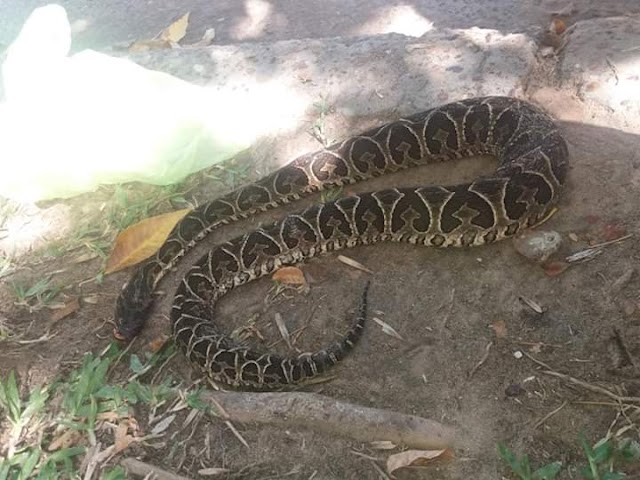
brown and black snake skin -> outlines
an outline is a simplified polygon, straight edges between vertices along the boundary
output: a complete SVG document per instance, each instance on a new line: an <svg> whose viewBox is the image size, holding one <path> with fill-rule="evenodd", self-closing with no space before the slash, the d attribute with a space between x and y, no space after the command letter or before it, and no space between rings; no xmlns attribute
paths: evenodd
<svg viewBox="0 0 640 480"><path fill-rule="evenodd" d="M353 326L342 339L317 352L288 357L251 349L220 332L213 321L214 305L229 290L288 266L327 252L385 241L440 247L481 245L509 237L542 221L556 202L568 169L567 145L550 117L526 102L508 97L483 97L454 102L383 125L316 152L306 154L260 180L196 208L180 221L157 253L139 267L118 297L115 315L117 336L130 340L143 328L158 280L190 249L215 228L324 189L345 185L414 166L481 154L495 155L499 163L495 173L468 183L450 186L425 186L389 189L342 198L312 207L210 249L188 272L178 288L171 313L174 338L189 359L214 380L233 386L254 389L272 389L305 381L321 373L342 359L361 335L366 315L366 288Z"/></svg>

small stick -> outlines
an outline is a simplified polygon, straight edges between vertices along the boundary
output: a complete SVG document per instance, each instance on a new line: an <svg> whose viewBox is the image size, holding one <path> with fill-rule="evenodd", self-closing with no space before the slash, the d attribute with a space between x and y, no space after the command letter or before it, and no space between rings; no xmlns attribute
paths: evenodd
<svg viewBox="0 0 640 480"><path fill-rule="evenodd" d="M387 410L370 408L344 402L313 393L295 392L259 393L252 392L204 392L201 399L211 404L223 420L250 423L254 422L285 427L304 427L327 433L349 437L358 441L388 440L396 444L418 449L441 449L449 447L454 443L455 432L452 428L428 419Z"/></svg>
<svg viewBox="0 0 640 480"><path fill-rule="evenodd" d="M537 422L534 424L533 428L536 429L539 427L550 418L557 413L563 408L567 405L568 401L564 401L559 407L550 412Z"/></svg>
<svg viewBox="0 0 640 480"><path fill-rule="evenodd" d="M621 403L640 403L640 397L632 397L620 396L602 387L592 385L571 376L550 370L541 372L545 374L566 380L569 382L591 391L605 395Z"/></svg>
<svg viewBox="0 0 640 480"><path fill-rule="evenodd" d="M480 360L472 369L468 374L468 378L471 378L475 373L485 362L488 358L490 353L490 350L493 345L493 341L489 342L485 348L485 352L483 356Z"/></svg>
<svg viewBox="0 0 640 480"><path fill-rule="evenodd" d="M175 474L172 473L150 464L142 462L133 458L123 458L120 463L128 472L129 474L144 477L151 474L156 480L191 480L190 478Z"/></svg>

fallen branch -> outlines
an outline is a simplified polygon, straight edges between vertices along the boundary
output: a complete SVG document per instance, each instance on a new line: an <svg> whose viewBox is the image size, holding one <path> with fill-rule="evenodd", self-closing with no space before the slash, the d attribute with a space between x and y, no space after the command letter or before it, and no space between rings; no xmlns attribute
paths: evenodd
<svg viewBox="0 0 640 480"><path fill-rule="evenodd" d="M147 478L148 475L153 475L153 478L160 480L190 480L189 478L166 471L155 466L140 461L133 458L125 458L120 461L120 463L127 471L131 475L133 475Z"/></svg>
<svg viewBox="0 0 640 480"><path fill-rule="evenodd" d="M395 444L417 449L442 449L453 446L454 438L454 430L435 421L411 415L407 415L392 411L365 407L340 401L319 394L296 392L273 393L230 392L204 392L201 397L203 401L208 402L223 420L249 423L254 422L285 427L305 427L326 433L349 437L357 441L368 442L376 440L388 440Z"/></svg>

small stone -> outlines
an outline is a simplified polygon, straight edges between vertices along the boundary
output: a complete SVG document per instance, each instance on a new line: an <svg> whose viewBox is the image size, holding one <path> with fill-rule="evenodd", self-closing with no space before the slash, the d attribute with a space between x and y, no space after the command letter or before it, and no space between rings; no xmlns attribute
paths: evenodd
<svg viewBox="0 0 640 480"><path fill-rule="evenodd" d="M519 253L530 260L541 263L547 260L551 255L557 251L561 244L562 239L559 233L551 230L546 231L540 230L535 231L528 231L518 237L514 240L514 246Z"/></svg>
<svg viewBox="0 0 640 480"><path fill-rule="evenodd" d="M523 353L520 351L515 351L513 354L513 356L517 359L521 359L523 357Z"/></svg>
<svg viewBox="0 0 640 480"><path fill-rule="evenodd" d="M519 396L526 392L526 390L519 384L514 383L509 385L508 385L505 390L505 395L509 397L514 397Z"/></svg>
<svg viewBox="0 0 640 480"><path fill-rule="evenodd" d="M574 233L569 233L568 237L569 237L570 240L574 242L578 242L579 241L578 236Z"/></svg>
<svg viewBox="0 0 640 480"><path fill-rule="evenodd" d="M622 306L624 314L627 316L632 316L635 312L637 308L636 302L632 300L627 299L622 302Z"/></svg>

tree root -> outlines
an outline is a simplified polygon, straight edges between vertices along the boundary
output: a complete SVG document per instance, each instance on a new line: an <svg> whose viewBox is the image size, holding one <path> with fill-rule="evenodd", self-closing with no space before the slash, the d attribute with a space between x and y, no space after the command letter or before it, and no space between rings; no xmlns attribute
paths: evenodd
<svg viewBox="0 0 640 480"><path fill-rule="evenodd" d="M223 420L247 423L254 422L284 427L305 427L325 433L348 437L356 441L367 442L385 440L414 449L442 449L453 446L454 441L454 430L435 421L411 415L407 415L392 411L365 407L340 401L319 394L296 392L269 393L235 392L204 392L201 397Z"/></svg>

